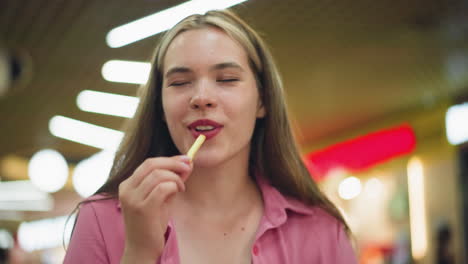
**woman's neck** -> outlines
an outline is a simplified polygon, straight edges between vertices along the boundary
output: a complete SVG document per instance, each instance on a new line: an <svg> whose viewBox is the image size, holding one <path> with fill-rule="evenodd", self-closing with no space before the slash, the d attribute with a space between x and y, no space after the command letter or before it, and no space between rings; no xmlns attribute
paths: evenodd
<svg viewBox="0 0 468 264"><path fill-rule="evenodd" d="M248 164L247 160L235 160L235 159L224 163L218 167L202 168L195 166L193 172L185 183L186 185L186 191L178 195L179 200L183 202L186 206L199 212L203 212L211 214L223 214L227 212L239 212L248 205L253 203L261 199L261 195L254 181L248 172Z"/></svg>

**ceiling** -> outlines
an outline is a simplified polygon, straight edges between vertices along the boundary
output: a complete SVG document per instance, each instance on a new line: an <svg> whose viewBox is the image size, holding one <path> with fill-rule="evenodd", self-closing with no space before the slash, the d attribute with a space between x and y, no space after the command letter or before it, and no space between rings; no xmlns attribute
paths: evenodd
<svg viewBox="0 0 468 264"><path fill-rule="evenodd" d="M467 93L468 47L468 20L463 16L468 10L466 1L422 0L405 1L385 0L378 1L368 0L344 1L320 0L251 0L235 8L238 13L260 31L270 45L283 75L289 106L297 127L300 143L304 145L319 141L371 122L416 108L420 108ZM0 156L13 155L28 158L42 148L53 148L62 153L70 163L75 163L96 152L94 148L53 137L48 130L48 120L56 114L119 130L125 119L84 112L78 109L74 100L81 90L86 89L134 95L138 86L106 82L100 72L103 64L110 59L148 60L158 40L155 36L121 48L111 49L104 43L107 32L117 26L175 5L184 1L152 0L116 0L110 1L88 0L50 0L46 1L2 0L0 4L0 43L13 54L17 54L23 63L23 78L15 83L7 94L0 97Z"/></svg>

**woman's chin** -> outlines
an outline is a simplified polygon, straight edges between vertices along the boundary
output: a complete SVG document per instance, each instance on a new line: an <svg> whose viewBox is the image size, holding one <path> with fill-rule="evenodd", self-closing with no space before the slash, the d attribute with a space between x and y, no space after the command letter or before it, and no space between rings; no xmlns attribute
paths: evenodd
<svg viewBox="0 0 468 264"><path fill-rule="evenodd" d="M208 153L200 153L200 154L196 156L193 162L194 164L194 168L214 168L219 166L222 165L224 159L218 155L208 155Z"/></svg>
<svg viewBox="0 0 468 264"><path fill-rule="evenodd" d="M209 159L197 159L197 157L194 161L194 168L204 168L202 169L210 168L214 168L220 165L222 163L217 160Z"/></svg>

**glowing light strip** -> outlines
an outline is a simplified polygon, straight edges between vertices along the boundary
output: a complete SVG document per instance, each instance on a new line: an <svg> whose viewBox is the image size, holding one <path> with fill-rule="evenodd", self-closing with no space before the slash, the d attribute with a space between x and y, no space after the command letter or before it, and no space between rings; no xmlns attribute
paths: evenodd
<svg viewBox="0 0 468 264"><path fill-rule="evenodd" d="M0 182L0 210L15 211L48 211L53 209L54 202L52 196L45 192L43 192L38 189L29 181L10 181L6 182Z"/></svg>
<svg viewBox="0 0 468 264"><path fill-rule="evenodd" d="M106 41L109 47L116 48L130 44L167 30L172 27L181 20L189 15L206 13L207 11L215 9L224 9L244 2L247 0L192 0L139 19L115 28L108 33L106 37Z"/></svg>
<svg viewBox="0 0 468 264"><path fill-rule="evenodd" d="M112 150L116 150L123 137L123 132L116 130L94 125L92 124L77 120L62 116L54 116L49 122L49 130L54 136L101 149Z"/></svg>
<svg viewBox="0 0 468 264"><path fill-rule="evenodd" d="M416 138L412 127L407 124L370 133L366 135L339 143L318 151L311 152L305 156L304 161L310 172L316 180L320 180L327 176L329 172L335 169L343 169L353 172L358 172L389 160L412 152L416 145Z"/></svg>
<svg viewBox="0 0 468 264"><path fill-rule="evenodd" d="M148 79L151 67L150 63L133 61L117 60L110 60L104 64L102 68L101 73L104 79L111 82L127 83L134 84L145 84Z"/></svg>
<svg viewBox="0 0 468 264"><path fill-rule="evenodd" d="M18 229L18 240L20 247L29 252L52 248L61 247L64 240L66 244L68 244L76 217L76 213L70 217L67 223L68 216L53 218L21 223Z"/></svg>
<svg viewBox="0 0 468 264"><path fill-rule="evenodd" d="M79 108L84 111L96 113L116 116L129 118L133 117L139 102L139 98L135 97L115 94L95 91L88 90L84 90L78 94L76 101Z"/></svg>
<svg viewBox="0 0 468 264"><path fill-rule="evenodd" d="M411 241L411 248L413 257L417 260L421 259L426 255L427 247L427 227L426 216L425 197L424 193L425 189L424 184L424 175L422 162L417 158L412 158L408 164L408 189L409 195L410 217Z"/></svg>

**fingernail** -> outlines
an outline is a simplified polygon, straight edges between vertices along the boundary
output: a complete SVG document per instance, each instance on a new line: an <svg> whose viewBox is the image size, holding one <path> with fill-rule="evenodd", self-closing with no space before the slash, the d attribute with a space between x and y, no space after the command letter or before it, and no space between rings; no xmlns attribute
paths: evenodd
<svg viewBox="0 0 468 264"><path fill-rule="evenodd" d="M180 155L180 160L188 165L190 165L191 161L190 157L189 157L186 155L182 155L181 157Z"/></svg>
<svg viewBox="0 0 468 264"><path fill-rule="evenodd" d="M183 166L188 170L190 170L191 167L190 164L189 164L186 162L182 162Z"/></svg>

